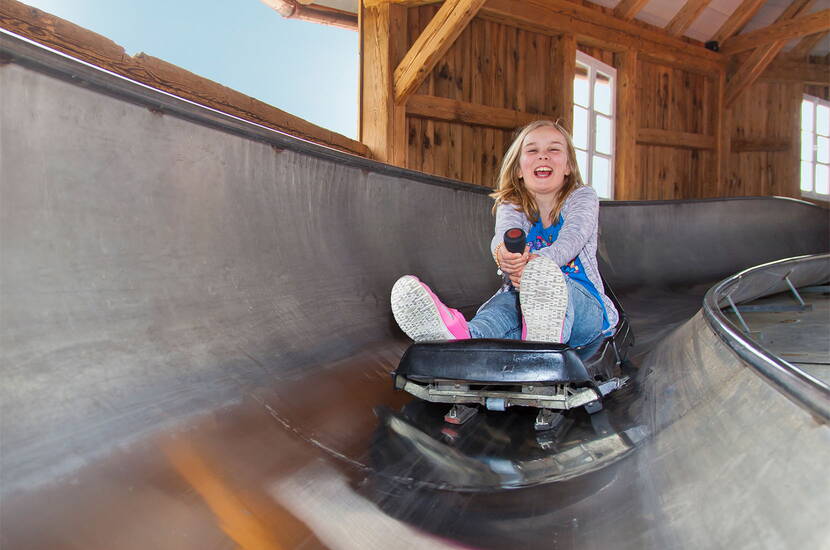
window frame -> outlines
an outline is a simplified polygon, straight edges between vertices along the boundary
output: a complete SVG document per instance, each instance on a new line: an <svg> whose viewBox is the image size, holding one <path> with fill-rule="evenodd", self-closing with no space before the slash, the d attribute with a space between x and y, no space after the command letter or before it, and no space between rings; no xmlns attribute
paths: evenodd
<svg viewBox="0 0 830 550"><path fill-rule="evenodd" d="M815 200L830 201L830 187L827 194L816 192L816 169L817 165L822 165L827 167L830 173L830 162L820 162L817 157L818 155L818 140L819 136L817 123L818 117L818 106L822 106L830 110L830 101L809 94L803 93L801 105L805 102L810 102L813 106L812 134L812 158L808 161L802 158L804 128L801 113L799 117L799 189L802 197ZM811 190L805 191L802 187L802 168L804 162L809 162L812 171L811 178ZM830 135L822 135L820 136L830 140Z"/></svg>
<svg viewBox="0 0 830 550"><path fill-rule="evenodd" d="M574 148L587 154L587 173L582 173L584 181L596 189L593 184L593 157L597 156L607 159L609 163L609 195L599 197L603 199L613 200L615 195L615 175L616 133L617 129L616 118L617 109L616 105L617 69L581 51L576 51L576 62L588 68L588 136L588 149ZM611 113L607 115L596 110L594 106L596 77L597 71L610 77ZM609 117L611 122L610 154L596 152L596 116ZM576 107L587 108L578 104L574 97L573 104L573 121L576 122ZM570 132L574 134L574 127ZM573 81L576 82L576 74Z"/></svg>

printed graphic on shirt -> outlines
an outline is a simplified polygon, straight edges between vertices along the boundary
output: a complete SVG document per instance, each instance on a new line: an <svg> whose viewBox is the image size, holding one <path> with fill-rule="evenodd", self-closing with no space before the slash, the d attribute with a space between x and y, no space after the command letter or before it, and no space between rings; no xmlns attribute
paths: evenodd
<svg viewBox="0 0 830 550"><path fill-rule="evenodd" d="M552 245L558 236L558 230L562 224L561 222L548 228L537 227L533 227L528 238L528 244L530 244L530 252L533 253L547 247ZM566 265L561 268L564 274L568 276L579 274L581 270L575 258Z"/></svg>

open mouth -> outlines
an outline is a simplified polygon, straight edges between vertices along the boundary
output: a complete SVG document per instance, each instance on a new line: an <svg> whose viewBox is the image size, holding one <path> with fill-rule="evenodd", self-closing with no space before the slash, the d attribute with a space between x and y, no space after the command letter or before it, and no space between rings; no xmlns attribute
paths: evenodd
<svg viewBox="0 0 830 550"><path fill-rule="evenodd" d="M539 167L534 170L534 174L536 177L545 178L551 175L553 170L549 167Z"/></svg>

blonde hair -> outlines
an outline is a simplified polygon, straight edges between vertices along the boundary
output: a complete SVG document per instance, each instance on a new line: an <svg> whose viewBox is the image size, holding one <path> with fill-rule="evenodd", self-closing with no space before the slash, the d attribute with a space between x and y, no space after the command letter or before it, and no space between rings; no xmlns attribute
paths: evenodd
<svg viewBox="0 0 830 550"><path fill-rule="evenodd" d="M526 188L520 174L520 164L521 148L525 139L529 133L541 127L552 127L562 134L566 141L568 162L570 174L565 177L565 181L556 198L551 214L552 224L557 222L566 199L572 192L580 187L585 186L580 173L572 140L568 132L557 122L546 120L537 120L517 130L513 141L506 151L498 174L496 191L489 195L495 200L493 213L501 203L511 203L518 207L533 224L540 220L539 208L535 201Z"/></svg>

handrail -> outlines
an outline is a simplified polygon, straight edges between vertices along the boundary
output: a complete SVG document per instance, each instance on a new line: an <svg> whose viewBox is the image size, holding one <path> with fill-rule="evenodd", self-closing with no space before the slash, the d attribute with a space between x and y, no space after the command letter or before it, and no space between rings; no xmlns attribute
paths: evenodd
<svg viewBox="0 0 830 550"><path fill-rule="evenodd" d="M830 424L830 386L781 359L747 336L721 312L721 305L729 296L734 302L745 301L787 290L785 276L795 280L796 286L802 286L823 283L830 279L830 253L790 258L755 266L724 279L708 290L704 298L703 309L704 317L717 336L723 341L778 391L826 424ZM764 288L760 288L761 281L767 284ZM776 279L780 280L780 285L774 283Z"/></svg>

